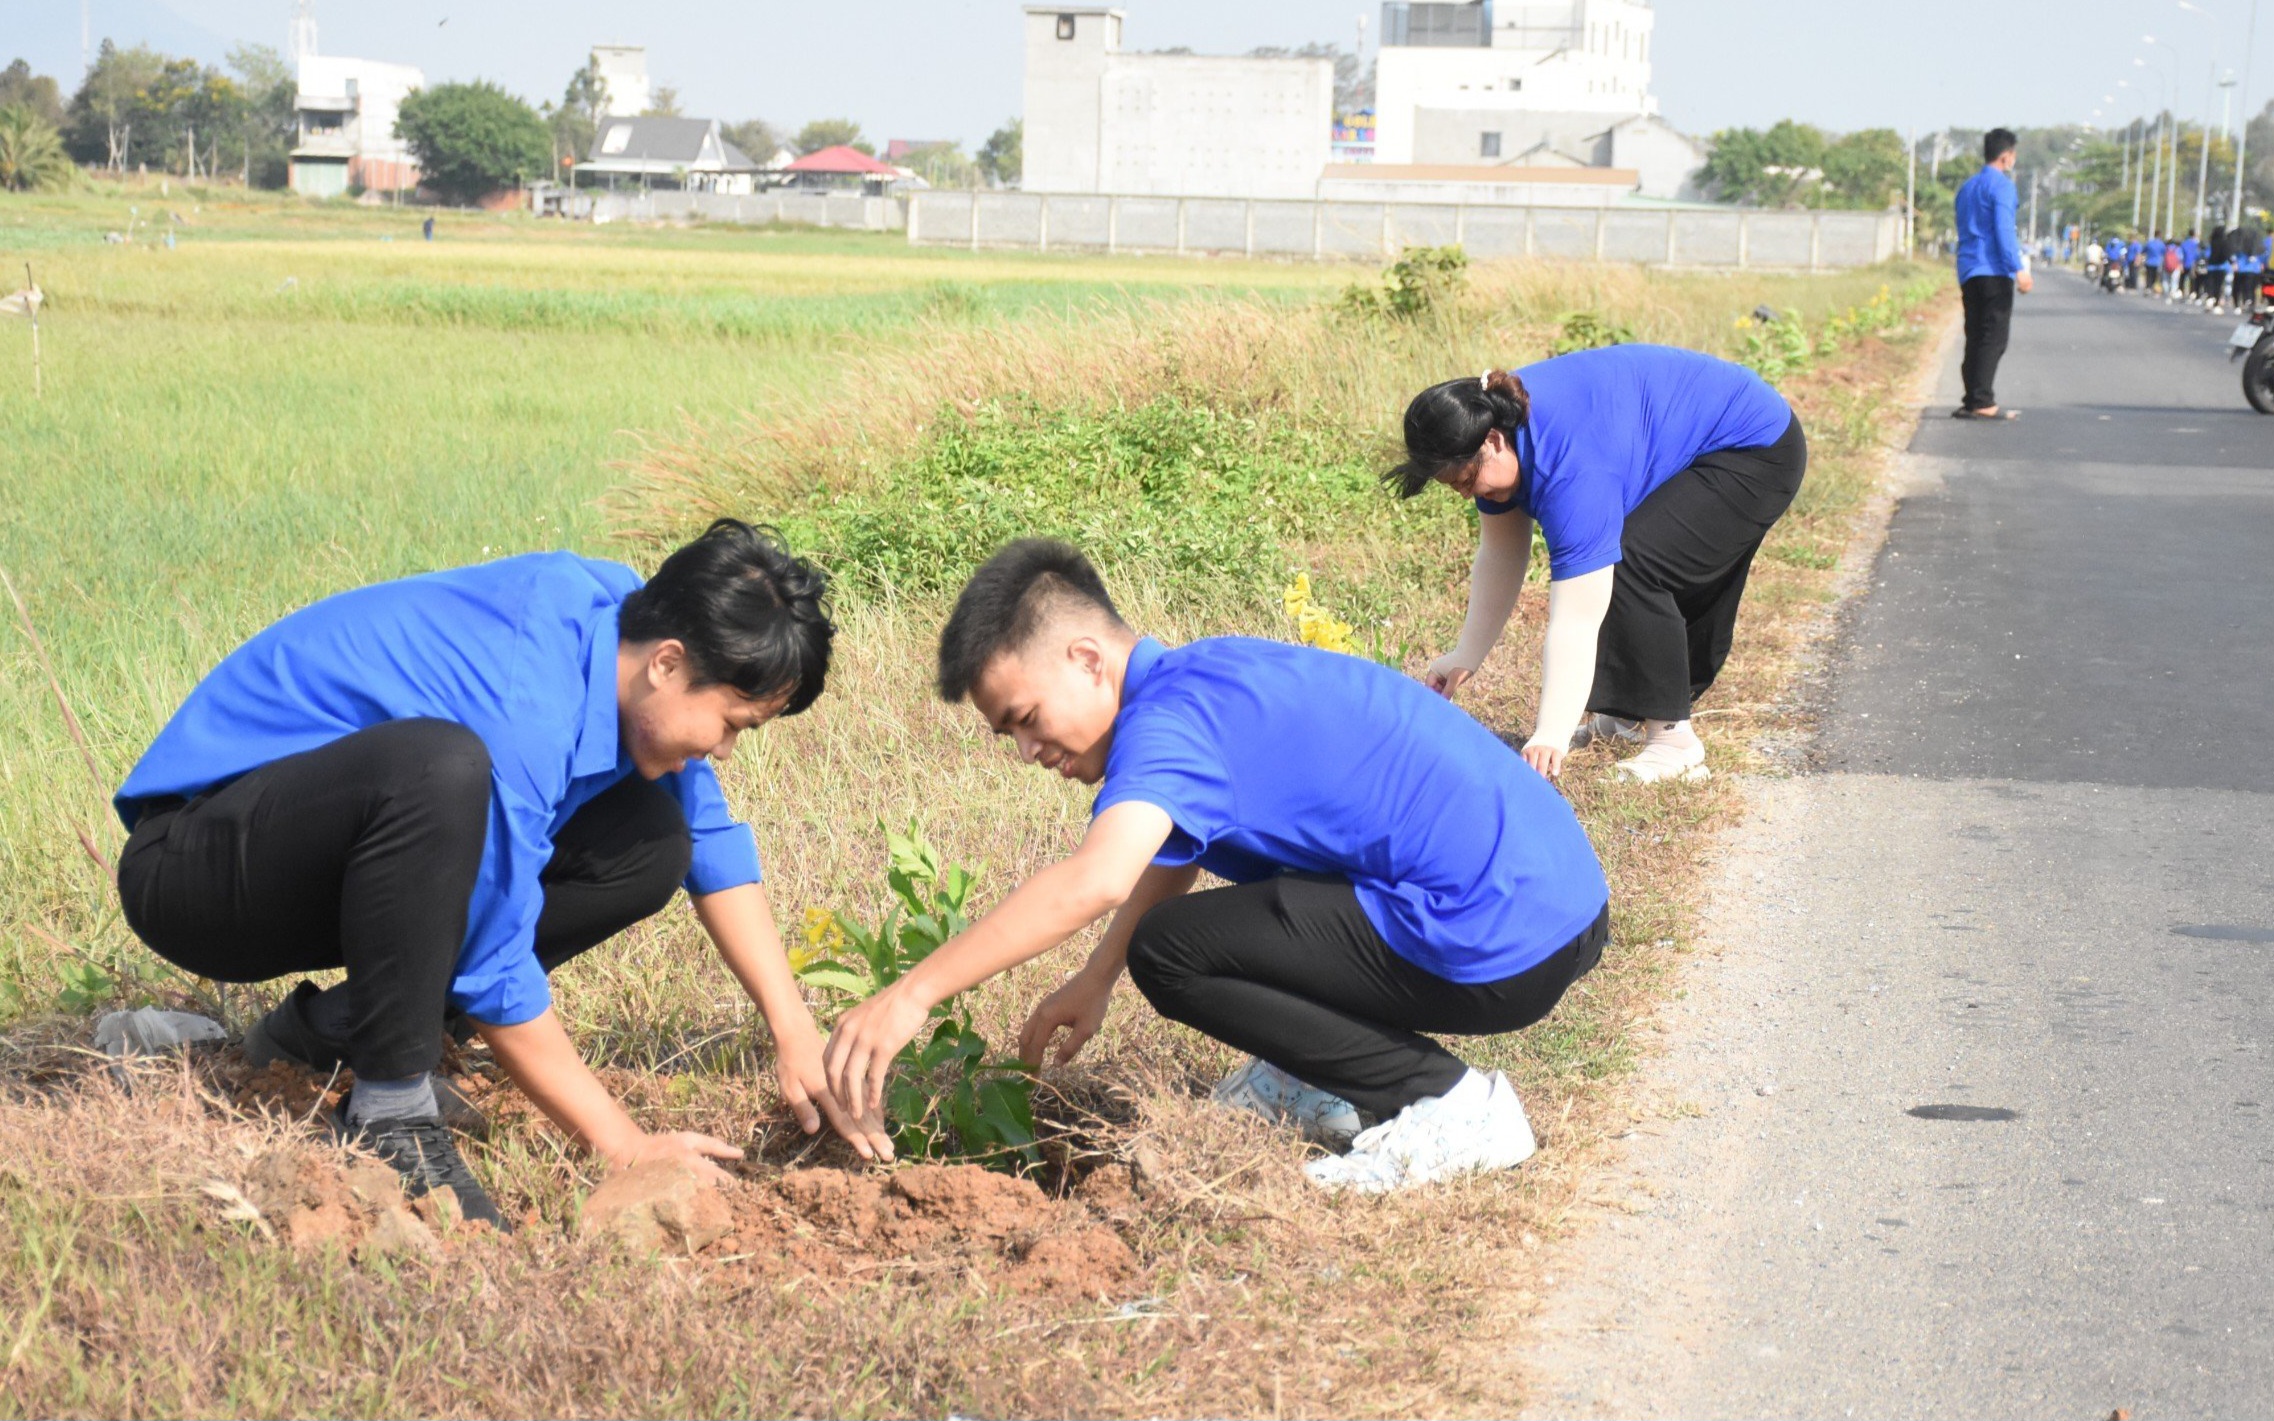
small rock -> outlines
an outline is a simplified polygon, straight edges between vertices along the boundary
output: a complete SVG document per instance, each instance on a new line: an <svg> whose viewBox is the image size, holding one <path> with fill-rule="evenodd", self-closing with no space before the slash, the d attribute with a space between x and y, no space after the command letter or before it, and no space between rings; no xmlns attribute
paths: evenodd
<svg viewBox="0 0 2274 1421"><path fill-rule="evenodd" d="M1098 1213L1110 1218L1133 1213L1138 1205L1133 1171L1127 1165L1108 1163L1097 1168L1084 1177L1074 1190L1076 1197Z"/></svg>
<svg viewBox="0 0 2274 1421"><path fill-rule="evenodd" d="M1772 1081L1760 1083L1756 1088L1756 1094L1763 1097L1773 1097L1777 1092L1777 1085Z"/></svg>
<svg viewBox="0 0 2274 1421"><path fill-rule="evenodd" d="M440 1252L440 1244L432 1232L407 1208L400 1204L382 1209L358 1251L358 1257L375 1256L431 1257Z"/></svg>
<svg viewBox="0 0 2274 1421"><path fill-rule="evenodd" d="M687 1163L677 1160L651 1161L611 1175L586 1199L579 1230L586 1237L609 1236L640 1250L693 1253L731 1231L731 1214L720 1194Z"/></svg>
<svg viewBox="0 0 2274 1421"><path fill-rule="evenodd" d="M1014 1289L1023 1293L1103 1300L1124 1291L1134 1282L1140 1270L1137 1257L1111 1228L1093 1227L1075 1232L1045 1237L1031 1245L1009 1278Z"/></svg>
<svg viewBox="0 0 2274 1421"><path fill-rule="evenodd" d="M1129 1163L1132 1171L1134 1187L1141 1193L1164 1181L1166 1170L1165 1162L1150 1144L1140 1143L1131 1151Z"/></svg>

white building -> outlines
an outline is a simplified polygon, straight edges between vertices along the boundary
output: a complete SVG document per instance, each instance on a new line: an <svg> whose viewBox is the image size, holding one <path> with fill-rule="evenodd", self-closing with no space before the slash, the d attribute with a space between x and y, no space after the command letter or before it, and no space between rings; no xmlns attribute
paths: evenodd
<svg viewBox="0 0 2274 1421"><path fill-rule="evenodd" d="M1026 11L1023 186L1029 192L1277 198L1310 198L1328 161L1333 121L1333 67L1328 59L1242 58L1130 53L1121 50L1124 12L1115 8L1027 6Z"/></svg>
<svg viewBox="0 0 2274 1421"><path fill-rule="evenodd" d="M1375 162L1388 165L1554 167L1556 154L1590 167L1633 170L1643 196L1665 198L1695 196L1691 177L1706 157L1702 148L1659 118L1650 87L1654 13L1647 0L1553 0L1552 4L1468 0L1464 3L1385 3L1376 76Z"/></svg>
<svg viewBox="0 0 2274 1421"><path fill-rule="evenodd" d="M646 113L652 103L652 92L647 70L644 46L596 45L591 49L591 58L605 87L606 95L603 117L636 117Z"/></svg>
<svg viewBox="0 0 2274 1421"><path fill-rule="evenodd" d="M417 188L420 172L407 144L395 134L395 123L403 98L424 85L423 73L416 67L378 61L305 54L298 61L296 101L296 142L290 154L289 183L294 191L319 198L343 195L353 187L369 191L396 192Z"/></svg>

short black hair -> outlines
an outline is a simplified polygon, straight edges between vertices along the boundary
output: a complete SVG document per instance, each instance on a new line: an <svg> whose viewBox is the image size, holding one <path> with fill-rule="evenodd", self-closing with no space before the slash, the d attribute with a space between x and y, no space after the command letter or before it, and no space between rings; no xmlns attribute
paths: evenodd
<svg viewBox="0 0 2274 1421"><path fill-rule="evenodd" d="M825 572L791 553L776 530L721 517L701 535L667 557L651 579L625 599L620 610L619 639L626 644L675 639L685 645L697 685L726 684L757 700L787 697L782 714L794 715L809 707L824 689L834 633Z"/></svg>
<svg viewBox="0 0 2274 1421"><path fill-rule="evenodd" d="M1410 402L1402 423L1407 459L1384 474L1382 479L1402 498L1412 498L1449 472L1461 468L1478 455L1491 431L1497 428L1511 436L1529 420L1529 395L1520 378L1510 371L1489 371L1483 376L1443 381L1424 390Z"/></svg>
<svg viewBox="0 0 2274 1421"><path fill-rule="evenodd" d="M952 704L964 700L985 668L998 656L1021 649L1054 611L1069 604L1094 610L1118 627L1126 627L1093 565L1076 547L1060 541L1039 538L1017 540L1001 548L976 571L963 588L940 635L937 686L943 700Z"/></svg>
<svg viewBox="0 0 2274 1421"><path fill-rule="evenodd" d="M1989 130L1983 138L1984 163L1993 163L2018 147L2018 137L2010 130L2001 127Z"/></svg>

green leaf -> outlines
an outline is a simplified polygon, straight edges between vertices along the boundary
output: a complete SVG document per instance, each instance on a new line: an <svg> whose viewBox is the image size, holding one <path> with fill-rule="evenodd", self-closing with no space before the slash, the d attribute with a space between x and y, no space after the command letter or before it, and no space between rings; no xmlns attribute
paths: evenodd
<svg viewBox="0 0 2274 1421"><path fill-rule="evenodd" d="M840 992L858 999L864 999L873 994L871 979L839 966L810 964L797 973L799 982L818 988Z"/></svg>

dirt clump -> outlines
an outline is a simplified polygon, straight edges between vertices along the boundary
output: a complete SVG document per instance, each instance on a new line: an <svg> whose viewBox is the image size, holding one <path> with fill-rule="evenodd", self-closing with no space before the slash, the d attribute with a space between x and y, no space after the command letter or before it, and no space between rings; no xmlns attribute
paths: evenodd
<svg viewBox="0 0 2274 1421"><path fill-rule="evenodd" d="M365 1159L342 1167L308 1151L277 1147L258 1157L249 1171L243 1193L263 1221L292 1249L301 1253L331 1248L352 1252L359 1260L380 1254L434 1256L442 1249L436 1230L449 1231L463 1220L454 1192L445 1189L407 1203L398 1176L383 1163Z"/></svg>
<svg viewBox="0 0 2274 1421"><path fill-rule="evenodd" d="M1051 1200L1033 1181L968 1165L917 1165L886 1173L804 1168L734 1187L724 1196L733 1213L734 1228L710 1250L714 1256L760 1267L843 1277L882 1268L975 1272L1025 1294L1098 1298L1130 1290L1141 1272L1140 1261L1111 1225L1110 1213L1082 1199ZM1102 1185L1099 1198L1129 1222L1135 1218L1135 1199L1123 1185L1126 1202Z"/></svg>
<svg viewBox="0 0 2274 1421"><path fill-rule="evenodd" d="M1037 1295L1103 1300L1128 1292L1140 1273L1138 1257L1111 1227L1093 1226L1034 1240L1008 1274L1007 1283L1016 1291Z"/></svg>
<svg viewBox="0 0 2274 1421"><path fill-rule="evenodd" d="M730 1232L734 1218L719 1191L690 1164L679 1160L655 1160L613 1173L586 1199L579 1227L585 1237L610 1237L645 1252L695 1253Z"/></svg>

